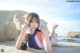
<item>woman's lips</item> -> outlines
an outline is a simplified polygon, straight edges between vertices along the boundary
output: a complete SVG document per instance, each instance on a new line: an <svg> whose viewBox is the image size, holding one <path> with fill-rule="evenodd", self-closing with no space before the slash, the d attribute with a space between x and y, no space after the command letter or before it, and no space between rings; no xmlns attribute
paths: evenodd
<svg viewBox="0 0 80 53"><path fill-rule="evenodd" d="M31 27L34 29L35 29L35 27Z"/></svg>

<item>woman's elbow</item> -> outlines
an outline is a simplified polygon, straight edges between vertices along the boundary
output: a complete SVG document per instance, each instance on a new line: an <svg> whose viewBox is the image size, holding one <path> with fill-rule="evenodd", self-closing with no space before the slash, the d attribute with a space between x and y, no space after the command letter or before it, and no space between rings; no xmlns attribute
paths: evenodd
<svg viewBox="0 0 80 53"><path fill-rule="evenodd" d="M52 48L50 48L49 50L48 48L48 53L51 53L52 52Z"/></svg>
<svg viewBox="0 0 80 53"><path fill-rule="evenodd" d="M52 51L52 47L48 48L46 48L45 51L49 53L53 52Z"/></svg>
<svg viewBox="0 0 80 53"><path fill-rule="evenodd" d="M20 46L19 45L15 45L16 50L17 49L20 49Z"/></svg>

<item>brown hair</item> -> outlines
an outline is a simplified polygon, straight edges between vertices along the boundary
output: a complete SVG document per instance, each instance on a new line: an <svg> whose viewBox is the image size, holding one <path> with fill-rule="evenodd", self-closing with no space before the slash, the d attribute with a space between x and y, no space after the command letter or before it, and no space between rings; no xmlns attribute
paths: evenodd
<svg viewBox="0 0 80 53"><path fill-rule="evenodd" d="M29 13L25 19L25 23L31 24L30 23L35 19L36 19L36 23L38 23L38 27L40 23L40 19L37 13Z"/></svg>

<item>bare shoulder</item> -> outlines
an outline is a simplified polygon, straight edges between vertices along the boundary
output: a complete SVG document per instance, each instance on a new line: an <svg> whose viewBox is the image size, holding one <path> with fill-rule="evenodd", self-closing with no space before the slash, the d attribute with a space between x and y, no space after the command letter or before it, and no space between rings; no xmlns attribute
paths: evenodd
<svg viewBox="0 0 80 53"><path fill-rule="evenodd" d="M48 30L44 27L42 27L41 30L42 33L44 33Z"/></svg>

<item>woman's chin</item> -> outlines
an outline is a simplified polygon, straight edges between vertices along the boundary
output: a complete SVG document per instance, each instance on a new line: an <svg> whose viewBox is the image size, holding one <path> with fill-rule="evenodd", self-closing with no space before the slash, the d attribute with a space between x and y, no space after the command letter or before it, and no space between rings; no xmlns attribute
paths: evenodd
<svg viewBox="0 0 80 53"><path fill-rule="evenodd" d="M35 28L31 29L34 31L37 29Z"/></svg>

